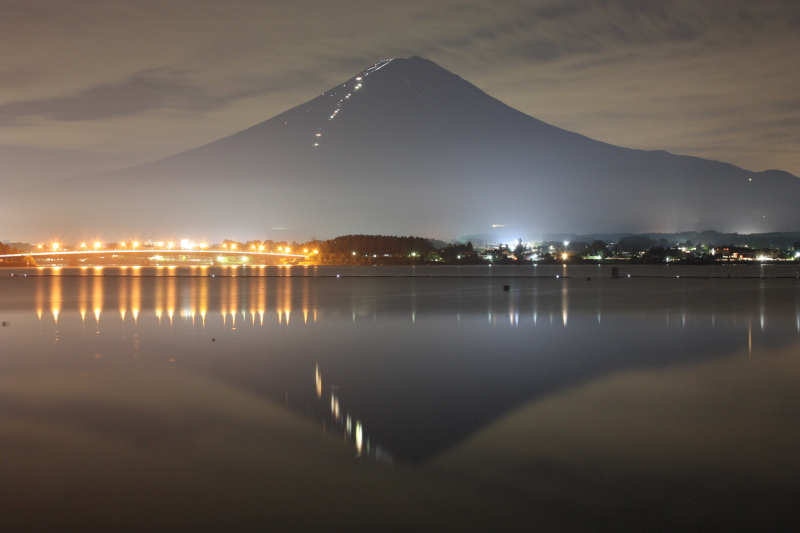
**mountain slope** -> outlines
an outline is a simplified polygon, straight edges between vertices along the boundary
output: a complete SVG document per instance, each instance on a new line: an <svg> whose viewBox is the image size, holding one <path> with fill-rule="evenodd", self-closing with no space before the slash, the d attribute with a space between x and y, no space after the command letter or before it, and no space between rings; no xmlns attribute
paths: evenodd
<svg viewBox="0 0 800 533"><path fill-rule="evenodd" d="M705 229L745 233L798 229L800 216L794 206L800 194L800 179L780 171L752 173L729 164L655 151L632 150L609 145L549 125L509 107L431 61L414 57L380 62L316 98L230 137L151 163L116 172L73 178L7 195L0 201L7 235L37 239L68 227L76 237L106 234L118 239L159 235L254 238L308 238L350 233L414 234L447 238L470 233L483 233L494 224L504 224L512 238L518 233L554 232L671 231Z"/></svg>

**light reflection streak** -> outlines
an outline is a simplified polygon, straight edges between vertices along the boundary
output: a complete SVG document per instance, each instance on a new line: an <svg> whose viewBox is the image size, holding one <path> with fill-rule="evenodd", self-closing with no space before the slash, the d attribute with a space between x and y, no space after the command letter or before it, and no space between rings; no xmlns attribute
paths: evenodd
<svg viewBox="0 0 800 533"><path fill-rule="evenodd" d="M103 306L103 294L104 290L103 283L103 278L98 275L98 271L96 267L94 270L94 276L92 280L92 307L97 325L100 321L100 317Z"/></svg>
<svg viewBox="0 0 800 533"><path fill-rule="evenodd" d="M45 293L45 289L43 285L45 282L45 278L37 277L36 281L35 290L35 301L36 313L38 317L39 322L41 322L43 314L45 298L44 293Z"/></svg>
<svg viewBox="0 0 800 533"><path fill-rule="evenodd" d="M59 313L62 305L62 278L60 275L60 270L54 268L54 275L51 279L52 284L50 293L51 307L51 311L54 318L54 321L57 325Z"/></svg>
<svg viewBox="0 0 800 533"><path fill-rule="evenodd" d="M356 450L356 457L369 456L375 460L391 465L393 461L392 456L377 445L373 451L369 439L365 437L364 429L360 421L348 412L343 417L339 399L336 393L337 386L331 386L330 403L330 416L332 420L332 428L340 430L345 443L351 438ZM322 381L318 363L315 363L315 384L318 400L322 400ZM323 435L328 431L328 422L324 417L322 423Z"/></svg>
<svg viewBox="0 0 800 533"><path fill-rule="evenodd" d="M134 324L138 323L139 310L140 310L142 304L141 285L141 279L138 268L134 268L131 278L131 294L130 305Z"/></svg>

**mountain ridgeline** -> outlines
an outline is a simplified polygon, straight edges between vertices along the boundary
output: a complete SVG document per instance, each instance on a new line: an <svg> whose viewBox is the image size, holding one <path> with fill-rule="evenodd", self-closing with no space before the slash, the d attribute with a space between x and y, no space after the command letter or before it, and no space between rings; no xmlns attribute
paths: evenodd
<svg viewBox="0 0 800 533"><path fill-rule="evenodd" d="M491 226L503 226L510 236L533 233L671 232L708 229L744 233L794 230L800 228L800 179L782 171L751 172L725 163L655 151L620 148L554 127L507 106L429 60L413 57L379 62L310 101L222 140L147 164L123 170L68 179L4 195L0 201L8 237L51 234L66 227L74 235L105 233L155 236L164 230L183 235L262 237L266 235L296 240L353 233L411 234L448 238L493 231Z"/></svg>

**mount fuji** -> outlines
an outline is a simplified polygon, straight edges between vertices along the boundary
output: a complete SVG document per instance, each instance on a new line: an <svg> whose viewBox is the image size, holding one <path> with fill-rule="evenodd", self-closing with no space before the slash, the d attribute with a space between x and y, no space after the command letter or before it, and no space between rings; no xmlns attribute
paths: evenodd
<svg viewBox="0 0 800 533"><path fill-rule="evenodd" d="M60 234L66 238L103 234L121 240L132 237L201 236L211 241L225 238L302 240L354 233L427 236L445 239L503 229L510 238L533 233L669 232L708 229L744 233L800 229L800 179L783 171L750 172L730 164L663 152L621 148L554 127L503 104L463 79L428 60L416 57L380 61L312 100L229 137L157 161L117 171L70 178L6 193L0 199L4 237L39 240L46 235Z"/></svg>

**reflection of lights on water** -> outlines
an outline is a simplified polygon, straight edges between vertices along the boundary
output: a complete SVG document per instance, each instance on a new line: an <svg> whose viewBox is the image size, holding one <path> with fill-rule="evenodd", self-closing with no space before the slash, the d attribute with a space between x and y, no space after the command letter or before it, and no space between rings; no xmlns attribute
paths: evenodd
<svg viewBox="0 0 800 533"><path fill-rule="evenodd" d="M332 400L332 414L335 420L339 420L340 411L339 408L339 402L337 397L332 393L331 402Z"/></svg>
<svg viewBox="0 0 800 533"><path fill-rule="evenodd" d="M365 438L363 426L359 420L352 417L349 412L343 417L338 397L335 392L337 386L331 386L330 407L330 413L334 423L334 427L338 424L339 429L345 442L352 437L356 450L356 457L361 457L365 455L372 457L374 460L391 465L393 461L393 457L379 446L375 447L374 452L370 445L369 439ZM315 383L318 399L322 398L322 381L318 362L315 366ZM323 432L327 431L327 423L323 419Z"/></svg>
<svg viewBox="0 0 800 533"><path fill-rule="evenodd" d="M361 456L362 452L363 444L363 432L361 424L357 420L356 427L356 431L355 435L356 445L358 456Z"/></svg>
<svg viewBox="0 0 800 533"><path fill-rule="evenodd" d="M322 399L322 380L321 375L319 371L319 365L317 364L315 368L315 378L316 390L318 399Z"/></svg>

